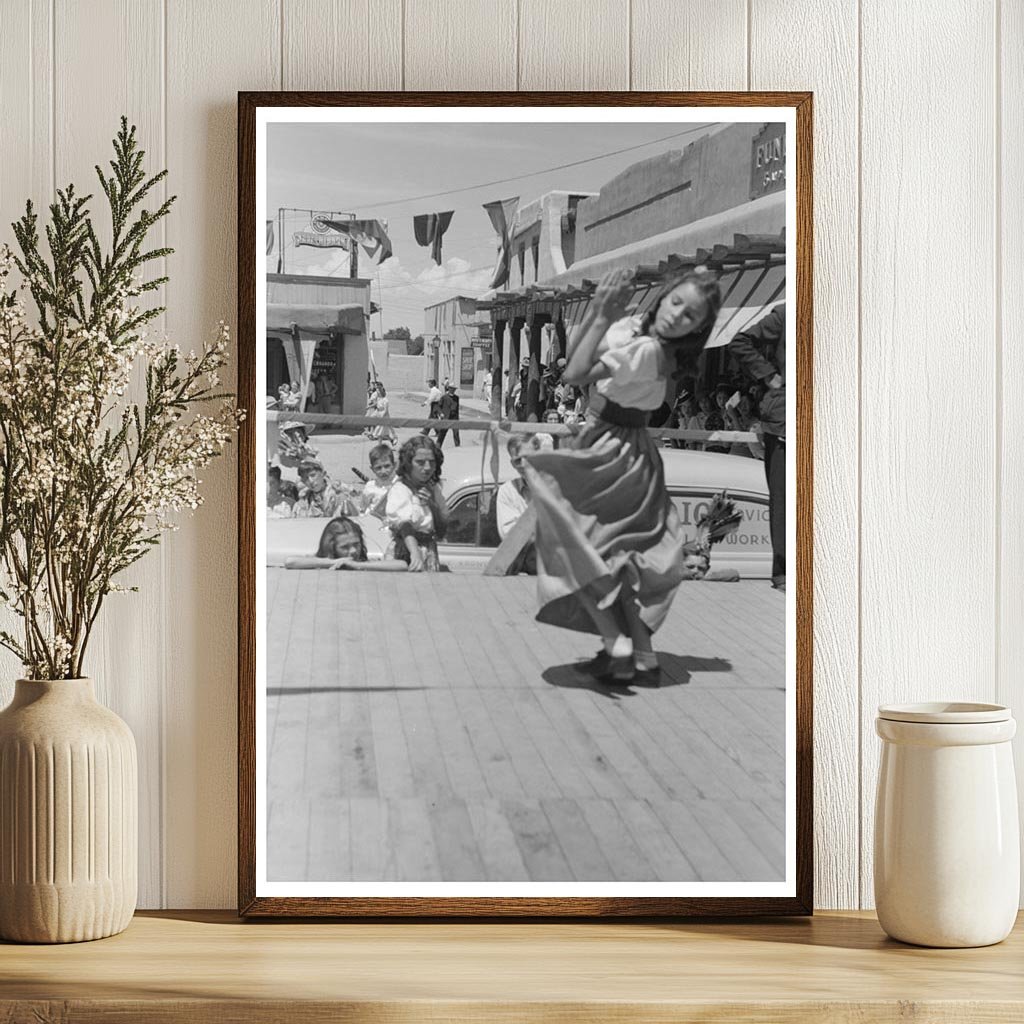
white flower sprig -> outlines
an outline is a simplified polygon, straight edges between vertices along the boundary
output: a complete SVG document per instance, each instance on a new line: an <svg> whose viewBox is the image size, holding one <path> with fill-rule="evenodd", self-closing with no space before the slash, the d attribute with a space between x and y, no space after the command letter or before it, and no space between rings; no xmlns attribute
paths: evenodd
<svg viewBox="0 0 1024 1024"><path fill-rule="evenodd" d="M164 310L141 307L139 297L167 279L143 280L144 264L170 254L170 249L143 250L146 233L170 208L173 196L151 213L138 205L166 172L146 178L133 128L122 118L109 178L96 169L110 208L114 236L107 250L100 245L84 199L71 188L58 192L45 233L48 256L43 255L32 204L14 227L21 255L0 246L0 598L21 618L20 636L0 630L0 644L20 657L30 678L80 677L89 637L106 594L125 590L114 578L158 542L161 531L176 528L173 515L200 505L198 472L224 451L242 417L231 394L218 391L219 373L228 360L229 328L222 322L213 341L183 356L176 346L147 336L146 325ZM30 318L24 296L27 290L35 304L35 315ZM145 392L133 384L144 367Z"/></svg>

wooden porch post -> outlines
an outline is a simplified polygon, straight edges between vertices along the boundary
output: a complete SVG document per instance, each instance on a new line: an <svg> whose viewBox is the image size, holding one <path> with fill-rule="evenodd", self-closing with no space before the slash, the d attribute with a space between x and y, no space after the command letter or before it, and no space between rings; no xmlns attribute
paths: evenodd
<svg viewBox="0 0 1024 1024"><path fill-rule="evenodd" d="M522 318L514 317L509 323L510 347L510 358L509 362L510 378L509 392L510 396L519 373L520 361L521 333L524 322ZM510 401L507 414L510 418L514 418L514 409Z"/></svg>
<svg viewBox="0 0 1024 1024"><path fill-rule="evenodd" d="M503 356L505 339L506 321L502 319L495 319L493 323L492 358L492 378L491 393L489 397L491 416L499 420L502 416L503 412L501 405L502 399L503 373Z"/></svg>
<svg viewBox="0 0 1024 1024"><path fill-rule="evenodd" d="M540 415L540 383L541 379L540 362L543 326L548 318L547 314L532 312L529 316L529 366L527 387L526 418L528 422L538 422Z"/></svg>
<svg viewBox="0 0 1024 1024"><path fill-rule="evenodd" d="M558 358L567 358L567 339L565 323L560 311L558 317L554 322L555 330L558 346Z"/></svg>

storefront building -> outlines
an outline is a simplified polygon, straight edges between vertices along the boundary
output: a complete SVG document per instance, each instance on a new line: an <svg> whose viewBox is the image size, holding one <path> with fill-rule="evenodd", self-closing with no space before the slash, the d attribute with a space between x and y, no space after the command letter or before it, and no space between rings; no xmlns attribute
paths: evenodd
<svg viewBox="0 0 1024 1024"><path fill-rule="evenodd" d="M276 398L281 384L299 383L302 397L299 411L359 415L365 413L367 377L369 368L368 325L370 310L370 283L368 279L334 278L302 275L270 274L267 278L267 395Z"/></svg>
<svg viewBox="0 0 1024 1024"><path fill-rule="evenodd" d="M629 310L643 314L664 280L701 264L719 272L725 302L714 329L719 338L731 337L785 297L785 138L782 124L757 123L722 125L680 151L664 153L632 165L593 194L551 192L522 211L526 224L517 219L513 240L531 238L537 224L537 279L515 275L520 265L515 247L510 284L481 296L475 307L490 316L494 331L492 362L495 369L492 408L497 409L503 368L516 372L522 363L528 363L527 416L537 418L541 366L565 353L567 332L582 319L599 278L610 269L630 269L636 284ZM728 350L718 349L705 356L698 385L710 385L722 371Z"/></svg>
<svg viewBox="0 0 1024 1024"><path fill-rule="evenodd" d="M476 299L464 296L455 296L425 308L424 321L423 384L432 378L442 384L447 380L455 385L463 398L478 393L485 374L491 367L491 350L492 328L490 320L486 314L477 314Z"/></svg>

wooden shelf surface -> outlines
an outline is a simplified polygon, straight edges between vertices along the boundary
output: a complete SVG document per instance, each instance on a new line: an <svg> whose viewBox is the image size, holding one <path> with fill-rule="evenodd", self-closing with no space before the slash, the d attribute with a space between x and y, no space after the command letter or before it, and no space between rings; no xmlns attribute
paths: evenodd
<svg viewBox="0 0 1024 1024"><path fill-rule="evenodd" d="M1024 923L1005 943L981 949L932 950L901 945L886 938L871 913L827 912L808 918L754 922L502 923L239 921L232 912L140 912L124 934L97 942L58 946L0 945L0 1023L117 1021L241 1022L245 1021L364 1022L476 1021L527 1022L653 1021L838 1022L924 1021L1015 1022L1024 1020Z"/></svg>

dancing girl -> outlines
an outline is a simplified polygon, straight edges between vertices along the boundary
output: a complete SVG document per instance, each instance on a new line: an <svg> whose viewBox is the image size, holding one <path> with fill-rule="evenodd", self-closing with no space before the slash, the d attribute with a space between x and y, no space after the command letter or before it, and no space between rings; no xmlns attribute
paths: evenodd
<svg viewBox="0 0 1024 1024"><path fill-rule="evenodd" d="M596 385L584 426L569 449L528 454L526 472L537 514L536 544L538 559L539 621L601 636L604 646L589 667L596 675L618 682L657 677L659 669L651 637L665 619L677 587L687 574L684 565L685 534L666 488L661 457L646 428L650 414L661 406L676 378L692 372L722 303L715 275L697 269L665 284L644 316L623 316L633 290L632 273L612 270L602 278L570 352L563 380L574 386Z"/></svg>

